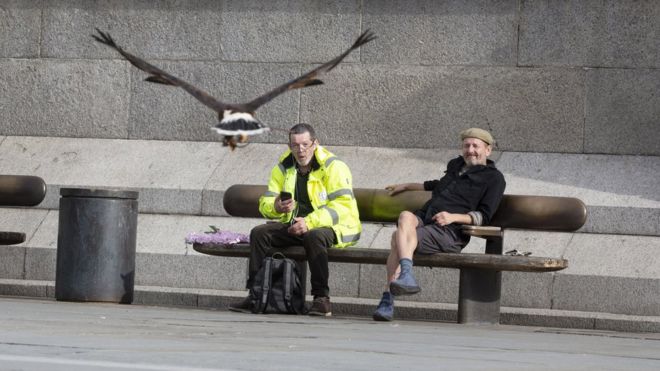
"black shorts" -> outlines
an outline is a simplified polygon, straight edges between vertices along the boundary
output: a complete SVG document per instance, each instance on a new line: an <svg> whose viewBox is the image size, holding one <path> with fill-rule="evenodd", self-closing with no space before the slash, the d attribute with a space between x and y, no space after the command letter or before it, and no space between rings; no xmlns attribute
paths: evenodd
<svg viewBox="0 0 660 371"><path fill-rule="evenodd" d="M455 231L445 226L440 226L435 223L424 225L423 220L417 215L418 223L416 230L418 244L415 253L425 255L439 253L460 253L465 244L461 236L458 236Z"/></svg>

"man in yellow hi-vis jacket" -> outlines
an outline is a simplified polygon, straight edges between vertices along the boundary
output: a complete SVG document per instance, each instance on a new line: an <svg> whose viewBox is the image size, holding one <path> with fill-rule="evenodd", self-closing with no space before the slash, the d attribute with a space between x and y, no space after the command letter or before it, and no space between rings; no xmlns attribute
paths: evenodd
<svg viewBox="0 0 660 371"><path fill-rule="evenodd" d="M292 127L289 132L289 149L280 158L278 164L272 169L267 192L259 199L259 210L264 217L279 221L254 227L250 235L251 255L249 265L249 276L246 287L250 288L266 254L271 247L284 247L302 245L305 249L311 275L311 294L315 297L309 314L313 315L330 316L332 311L329 298L327 249L333 247L341 248L355 244L360 237L361 226L357 204L352 189L352 175L347 165L318 143L314 129L310 125L302 123ZM238 303L230 306L229 310L245 312L251 311L251 302L249 297Z"/></svg>

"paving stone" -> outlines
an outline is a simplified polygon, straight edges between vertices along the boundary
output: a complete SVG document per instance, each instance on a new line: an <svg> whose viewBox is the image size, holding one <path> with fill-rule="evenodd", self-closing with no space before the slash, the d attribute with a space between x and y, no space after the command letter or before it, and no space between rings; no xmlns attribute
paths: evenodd
<svg viewBox="0 0 660 371"><path fill-rule="evenodd" d="M314 63L325 62L335 57L351 46L361 31L360 3L352 0L341 0L326 2L295 0L277 0L265 2L257 0L229 0L223 2L223 8L221 26L223 50L228 60L259 62L301 62ZM359 60L359 52L345 58L347 63Z"/></svg>
<svg viewBox="0 0 660 371"><path fill-rule="evenodd" d="M333 79L327 81L323 89L306 89L302 91L301 109L300 114L302 121L313 123L317 131L334 133L325 144L368 147L413 148L457 148L456 134L466 128L476 126L489 129L497 139L497 150L543 152L581 152L583 148L584 96L585 72L580 70L495 67L435 66L341 65L333 71Z"/></svg>
<svg viewBox="0 0 660 371"><path fill-rule="evenodd" d="M660 69L596 69L588 71L586 84L588 93L586 97L585 116L585 152L594 153L628 154L651 155L656 156L660 155L660 130L660 93ZM658 14L660 17L660 3L658 3Z"/></svg>
<svg viewBox="0 0 660 371"><path fill-rule="evenodd" d="M660 25L657 21L660 16L660 3L653 1L607 1L590 0L563 3L553 2L523 1L521 7L519 41L519 63L526 66L551 65L563 65L601 67L656 68L660 67L660 50L658 46L657 35L660 31Z"/></svg>
<svg viewBox="0 0 660 371"><path fill-rule="evenodd" d="M364 27L374 29L380 38L371 45L367 45L362 52L362 60L368 63L391 64L452 65L516 65L516 46L517 1L508 0L460 2L462 1L447 1L439 2L431 0L395 1L367 0L364 4Z"/></svg>
<svg viewBox="0 0 660 371"><path fill-rule="evenodd" d="M40 27L41 17L40 0L3 0L0 4L0 58L31 58L39 56L40 43Z"/></svg>
<svg viewBox="0 0 660 371"><path fill-rule="evenodd" d="M129 85L129 77L126 63L117 61L64 60L57 59L0 59L0 91L4 92L0 99L0 120L3 124L0 130L2 134L55 137L120 138L128 138L129 100L127 93Z"/></svg>
<svg viewBox="0 0 660 371"><path fill-rule="evenodd" d="M110 48L95 42L90 35L94 33L96 28L109 33L121 47L135 55L149 59L213 59L222 57L222 29L218 26L221 21L222 2L207 0L198 0L184 1L166 0L153 3L142 1L118 0L107 2L76 0L67 0L44 6L43 25L43 53L46 58L119 58L118 54Z"/></svg>

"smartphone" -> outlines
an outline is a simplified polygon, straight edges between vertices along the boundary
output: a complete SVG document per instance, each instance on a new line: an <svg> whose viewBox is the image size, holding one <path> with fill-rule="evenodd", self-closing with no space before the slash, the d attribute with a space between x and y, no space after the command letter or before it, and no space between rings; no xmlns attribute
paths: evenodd
<svg viewBox="0 0 660 371"><path fill-rule="evenodd" d="M288 200L292 198L292 194L289 192L282 191L280 194L280 198L283 202L284 201Z"/></svg>

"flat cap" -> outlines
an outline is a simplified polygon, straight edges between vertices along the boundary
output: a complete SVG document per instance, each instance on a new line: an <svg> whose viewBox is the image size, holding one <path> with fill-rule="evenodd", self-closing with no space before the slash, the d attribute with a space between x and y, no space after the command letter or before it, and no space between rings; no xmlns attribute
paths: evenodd
<svg viewBox="0 0 660 371"><path fill-rule="evenodd" d="M461 139L462 141L466 138L476 138L481 140L490 145L494 144L494 140L492 136L488 131L478 128L470 128L465 130L460 133Z"/></svg>

